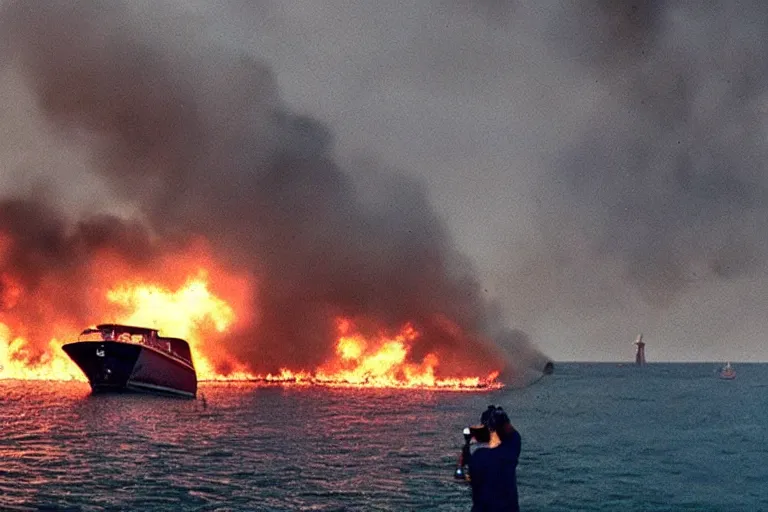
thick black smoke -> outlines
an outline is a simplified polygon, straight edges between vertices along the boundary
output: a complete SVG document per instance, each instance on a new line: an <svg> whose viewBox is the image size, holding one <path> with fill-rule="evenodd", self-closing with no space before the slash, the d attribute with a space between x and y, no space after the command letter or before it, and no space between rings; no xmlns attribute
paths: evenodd
<svg viewBox="0 0 768 512"><path fill-rule="evenodd" d="M91 265L95 254L110 250L128 264L127 271L141 272L149 268L161 245L151 241L147 230L140 224L105 215L98 215L81 220L73 226L67 225L59 212L34 199L9 199L0 200L0 315L4 324L9 327L14 335L27 339L31 344L24 357L32 361L42 356L52 336L72 335L93 321L95 312L103 302L93 290L103 290L104 283L99 283ZM172 250L172 243L168 240L162 243L163 250ZM69 333L55 332L56 328L73 330Z"/></svg>
<svg viewBox="0 0 768 512"><path fill-rule="evenodd" d="M361 320L363 326L396 328L409 321L425 333L413 356L418 358L437 346L445 356L442 366L449 371L474 371L498 367L499 350L485 341L499 331L471 266L462 258L419 184L394 173L377 192L376 208L361 202L349 176L334 162L330 130L312 118L294 113L282 102L268 65L202 36L196 21L157 7L157 12L134 13L129 2L74 1L10 1L1 12L5 60L21 70L47 118L72 140L87 144L96 160L98 172L107 178L111 193L140 210L159 239L202 234L233 269L250 271L257 276L258 322L232 337L231 351L258 371L273 371L281 367L312 368L326 360L335 337L331 319L339 314ZM66 254L70 247L59 247L50 254Z"/></svg>

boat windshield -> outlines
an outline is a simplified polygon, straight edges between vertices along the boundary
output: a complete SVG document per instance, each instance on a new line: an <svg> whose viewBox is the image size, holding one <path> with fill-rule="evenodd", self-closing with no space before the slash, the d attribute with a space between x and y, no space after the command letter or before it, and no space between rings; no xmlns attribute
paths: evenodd
<svg viewBox="0 0 768 512"><path fill-rule="evenodd" d="M83 331L80 335L78 339L80 341L110 341L115 339L114 335L114 331L106 329L90 328Z"/></svg>
<svg viewBox="0 0 768 512"><path fill-rule="evenodd" d="M188 344L185 341L178 338L166 338L158 336L157 331L152 329L133 328L116 325L114 326L101 326L85 329L79 336L78 341L113 341L136 344L147 346L159 351L165 352L191 363L191 356Z"/></svg>

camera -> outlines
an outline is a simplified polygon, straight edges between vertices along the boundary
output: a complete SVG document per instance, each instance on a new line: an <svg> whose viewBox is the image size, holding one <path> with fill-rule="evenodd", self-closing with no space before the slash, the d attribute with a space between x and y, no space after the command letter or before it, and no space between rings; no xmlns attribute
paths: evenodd
<svg viewBox="0 0 768 512"><path fill-rule="evenodd" d="M491 405L482 413L480 423L481 424L465 427L462 432L464 438L464 442L454 474L454 478L458 480L470 480L468 467L472 454L472 441L475 440L475 447L491 442L491 432L488 426L495 424L496 416L502 418L506 418L506 414L501 407Z"/></svg>
<svg viewBox="0 0 768 512"><path fill-rule="evenodd" d="M462 448L458 463L454 473L454 478L458 480L469 480L468 466L472 451L471 447L473 439L477 443L486 443L490 441L490 432L486 425L476 425L464 428L462 433L464 438L464 444Z"/></svg>
<svg viewBox="0 0 768 512"><path fill-rule="evenodd" d="M466 443L470 443L472 439L479 443L486 443L490 441L490 431L486 425L479 425L475 426L471 426L464 429L464 435Z"/></svg>

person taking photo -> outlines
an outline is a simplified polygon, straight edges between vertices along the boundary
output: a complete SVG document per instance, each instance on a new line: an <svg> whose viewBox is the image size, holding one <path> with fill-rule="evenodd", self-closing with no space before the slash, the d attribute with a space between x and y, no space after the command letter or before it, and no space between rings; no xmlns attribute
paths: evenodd
<svg viewBox="0 0 768 512"><path fill-rule="evenodd" d="M516 470L521 450L521 435L512 425L506 412L500 407L490 406L481 419L490 433L489 447L478 449L472 454L469 464L470 481L472 493L472 512L519 512L518 494L516 476Z"/></svg>

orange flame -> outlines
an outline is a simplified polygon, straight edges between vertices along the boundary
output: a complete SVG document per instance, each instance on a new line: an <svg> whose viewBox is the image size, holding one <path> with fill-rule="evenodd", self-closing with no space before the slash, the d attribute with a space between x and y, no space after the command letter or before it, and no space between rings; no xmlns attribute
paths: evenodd
<svg viewBox="0 0 768 512"><path fill-rule="evenodd" d="M364 337L349 318L337 319L338 338L334 358L313 371L284 369L277 374L260 375L249 372L246 366L228 356L216 342L237 323L239 314L232 305L209 291L209 272L200 269L174 291L155 283L126 281L107 290L104 295L105 302L113 313L115 323L152 327L166 335L184 338L189 342L199 380L206 381L252 381L270 384L312 385L358 387L419 388L465 390L472 389L496 389L502 386L496 380L499 372L493 372L484 378L461 376L447 378L438 376L439 359L437 354L429 353L418 364L407 360L413 343L421 334L409 323L393 336L382 333L373 337ZM28 343L22 338L14 337L6 325L0 323L0 379L86 380L81 371L61 350L61 345L69 341L59 337L53 338L42 357L35 359L28 350ZM216 367L229 367L227 374L218 373Z"/></svg>
<svg viewBox="0 0 768 512"><path fill-rule="evenodd" d="M349 319L338 319L338 329L340 334L336 347L338 358L319 368L315 375L316 381L336 385L345 385L375 387L420 388L477 388L495 383L498 372L494 372L483 379L476 377L452 378L438 378L435 373L439 363L438 355L431 353L426 355L420 364L408 363L407 358L411 345L420 335L412 325L408 324L397 335L390 337L382 334L372 341L355 332Z"/></svg>
<svg viewBox="0 0 768 512"><path fill-rule="evenodd" d="M37 361L31 354L27 341L22 338L13 336L5 324L0 323L0 379L39 380L68 380L87 381L81 370L64 353L60 348L63 342L53 338L48 345L48 350Z"/></svg>

